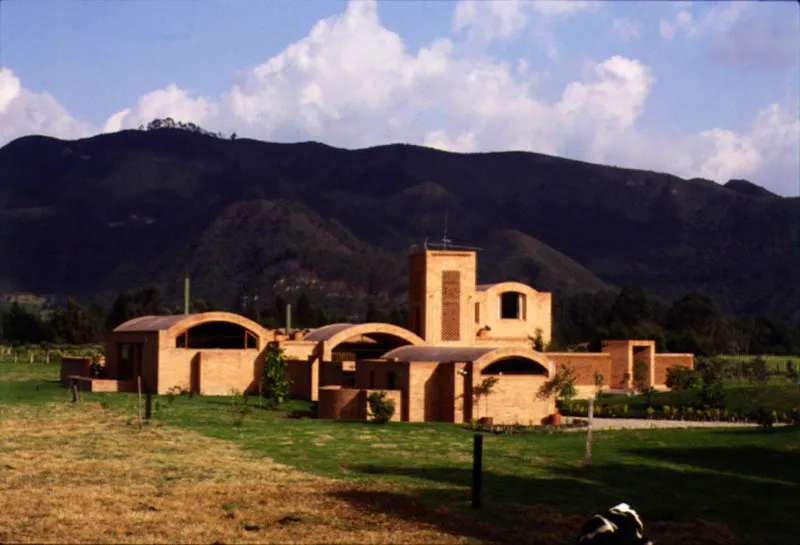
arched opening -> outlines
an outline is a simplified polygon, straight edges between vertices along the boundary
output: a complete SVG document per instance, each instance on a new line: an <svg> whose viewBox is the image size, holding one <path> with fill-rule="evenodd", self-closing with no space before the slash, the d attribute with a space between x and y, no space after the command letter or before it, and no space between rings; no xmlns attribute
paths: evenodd
<svg viewBox="0 0 800 545"><path fill-rule="evenodd" d="M498 311L500 319L513 319L526 320L526 296L522 293L514 291L502 292L498 297Z"/></svg>
<svg viewBox="0 0 800 545"><path fill-rule="evenodd" d="M412 344L407 340L388 333L368 333L350 338L334 346L332 350L333 361L354 361L362 359L374 359L379 358L393 349Z"/></svg>
<svg viewBox="0 0 800 545"><path fill-rule="evenodd" d="M258 335L236 323L221 321L214 321L200 324L190 328L185 332L176 337L176 347L194 349L259 349Z"/></svg>
<svg viewBox="0 0 800 545"><path fill-rule="evenodd" d="M543 365L535 361L526 358L518 357L512 357L499 360L485 367L481 371L481 375L547 375L548 371Z"/></svg>

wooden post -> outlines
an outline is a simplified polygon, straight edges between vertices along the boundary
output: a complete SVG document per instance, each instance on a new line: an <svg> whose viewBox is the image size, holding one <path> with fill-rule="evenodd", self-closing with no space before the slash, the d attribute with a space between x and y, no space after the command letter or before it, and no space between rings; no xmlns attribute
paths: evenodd
<svg viewBox="0 0 800 545"><path fill-rule="evenodd" d="M591 464L591 457L592 437L593 415L593 411L594 399L590 398L589 402L588 417L588 427L586 440L585 455L585 466L590 468Z"/></svg>
<svg viewBox="0 0 800 545"><path fill-rule="evenodd" d="M78 401L77 394L76 380L71 380L70 383L70 389L72 396L72 402L75 403Z"/></svg>
<svg viewBox="0 0 800 545"><path fill-rule="evenodd" d="M184 288L184 314L187 315L190 313L190 279L188 275L185 277Z"/></svg>
<svg viewBox="0 0 800 545"><path fill-rule="evenodd" d="M141 399L142 395L141 382L141 376L137 376L137 388L138 392L137 399L137 413L138 425L141 430L142 425L141 410Z"/></svg>
<svg viewBox="0 0 800 545"><path fill-rule="evenodd" d="M152 415L152 395L149 391L146 395L145 402L145 418L146 420L150 420Z"/></svg>
<svg viewBox="0 0 800 545"><path fill-rule="evenodd" d="M473 453L473 463L472 486L472 509L481 509L482 481L482 442L483 436L480 434L474 434Z"/></svg>

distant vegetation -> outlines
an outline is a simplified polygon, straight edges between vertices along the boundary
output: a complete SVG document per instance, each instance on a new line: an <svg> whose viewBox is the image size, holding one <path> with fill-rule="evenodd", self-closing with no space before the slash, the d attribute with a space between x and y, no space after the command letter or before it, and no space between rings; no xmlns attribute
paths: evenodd
<svg viewBox="0 0 800 545"><path fill-rule="evenodd" d="M174 121L171 117L160 119L154 119L146 125L140 125L138 130L152 131L162 129L178 129L183 130L217 138L225 138L222 133L209 131L191 122ZM232 133L230 140L236 140L236 133Z"/></svg>
<svg viewBox="0 0 800 545"><path fill-rule="evenodd" d="M790 324L770 320L763 316L732 316L720 312L709 297L698 293L687 294L667 306L649 297L642 287L631 285L623 288L619 293L603 292L555 298L553 314L554 329L552 342L544 349L552 351L598 351L603 339L654 339L659 352L691 353L707 357L720 355L737 356L748 362L756 355L767 355L765 361L770 369L788 371L786 356L800 355L800 323ZM84 307L72 300L38 305L16 301L0 306L0 341L17 344L63 343L77 345L102 342L106 333L118 325L137 316L157 314L182 314L183 306L165 305L159 286L147 286L119 294L109 308L97 302ZM323 298L304 290L290 294L264 294L260 297L240 297L240 305L226 308L204 299L193 299L190 311L230 310L241 314L269 328L280 328L286 324L286 304L292 304L292 327L302 329L340 322L386 322L405 327L407 323L407 310L404 305L368 300L359 313L349 314L327 307Z"/></svg>

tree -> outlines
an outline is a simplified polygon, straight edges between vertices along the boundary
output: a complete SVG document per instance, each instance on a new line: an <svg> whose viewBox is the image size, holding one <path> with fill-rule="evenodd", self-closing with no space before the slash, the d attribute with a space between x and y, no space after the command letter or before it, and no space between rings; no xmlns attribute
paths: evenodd
<svg viewBox="0 0 800 545"><path fill-rule="evenodd" d="M555 395L557 400L561 402L568 402L577 395L577 391L574 386L575 382L575 377L573 368L565 364L561 364L561 369L549 380L544 383L537 394L539 398L547 399Z"/></svg>
<svg viewBox="0 0 800 545"><path fill-rule="evenodd" d="M65 307L57 310L54 315L52 321L56 342L79 345L99 342L102 338L101 329L101 323L96 316L91 315L73 300L69 300Z"/></svg>
<svg viewBox="0 0 800 545"><path fill-rule="evenodd" d="M373 300L368 301L365 319L365 322L370 323L381 322L385 322L387 321L386 317L378 308Z"/></svg>
<svg viewBox="0 0 800 545"><path fill-rule="evenodd" d="M14 301L2 317L3 321L2 326L3 334L6 339L32 344L44 342L53 342L54 335L51 324L47 321L42 319L40 313L26 308L18 302Z"/></svg>
<svg viewBox="0 0 800 545"><path fill-rule="evenodd" d="M599 397L601 390L605 383L605 378L603 374L596 370L595 370L593 374L593 380L595 388L595 397Z"/></svg>
<svg viewBox="0 0 800 545"><path fill-rule="evenodd" d="M645 321L650 321L654 317L651 305L643 288L636 285L626 285L622 289L616 299L610 313L610 323L619 320L624 326L633 326Z"/></svg>
<svg viewBox="0 0 800 545"><path fill-rule="evenodd" d="M317 313L306 292L303 292L299 297L296 303L296 326L299 328L312 328L317 326Z"/></svg>
<svg viewBox="0 0 800 545"><path fill-rule="evenodd" d="M160 299L160 291L158 287L151 285L132 291L123 293L119 295L113 304L106 322L107 329L111 330L124 322L136 317L148 315L155 315L159 314L161 310Z"/></svg>
<svg viewBox="0 0 800 545"><path fill-rule="evenodd" d="M283 356L283 351L276 343L271 343L268 348L259 384L259 397L264 406L269 409L276 409L288 398L292 381L288 373Z"/></svg>
<svg viewBox="0 0 800 545"><path fill-rule="evenodd" d="M481 398L486 398L486 410L488 415L488 398L494 391L495 386L499 380L497 376L489 376L484 379L478 385L473 387L473 401L479 415L479 403Z"/></svg>

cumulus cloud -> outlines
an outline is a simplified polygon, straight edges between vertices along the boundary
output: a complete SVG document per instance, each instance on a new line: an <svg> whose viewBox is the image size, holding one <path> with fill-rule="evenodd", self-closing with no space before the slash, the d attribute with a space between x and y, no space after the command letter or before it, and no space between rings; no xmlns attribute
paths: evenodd
<svg viewBox="0 0 800 545"><path fill-rule="evenodd" d="M525 150L597 162L666 171L688 177L701 176L723 182L732 177L747 177L785 194L796 194L799 128L796 111L774 105L762 111L746 131L736 132L718 126L694 135L647 136L637 127L657 78L640 60L618 56L593 61L584 75L565 85L557 99L545 100L538 91L539 67L524 58L507 62L464 52L450 39L440 39L411 52L400 36L381 25L374 1L351 1L343 13L317 22L308 35L263 63L237 73L230 88L218 98L196 96L176 84L144 94L134 105L110 116L102 128L107 132L136 127L155 118L171 117L210 129L274 141L319 141L343 147L362 147L403 141L459 152ZM0 121L25 92L18 79L0 72ZM78 124L50 98L36 95L51 119L61 119L79 137ZM701 24L689 15L677 17L682 33ZM489 9L483 1L460 9ZM513 23L509 22L502 32L515 32ZM513 3L514 9L534 9ZM462 23L474 16L462 13ZM27 132L47 131L29 127Z"/></svg>
<svg viewBox="0 0 800 545"><path fill-rule="evenodd" d="M199 125L213 118L217 112L217 106L205 97L192 98L188 92L180 89L174 83L164 89L153 91L142 96L134 107L125 109L110 116L103 126L103 132L114 132L124 129L135 128L154 119L170 117L185 122L192 122Z"/></svg>
<svg viewBox="0 0 800 545"><path fill-rule="evenodd" d="M41 134L65 138L76 138L89 135L91 131L91 127L72 118L69 114L53 97L46 93L36 93L24 88L19 78L8 68L0 67L0 146L16 138L31 134Z"/></svg>

